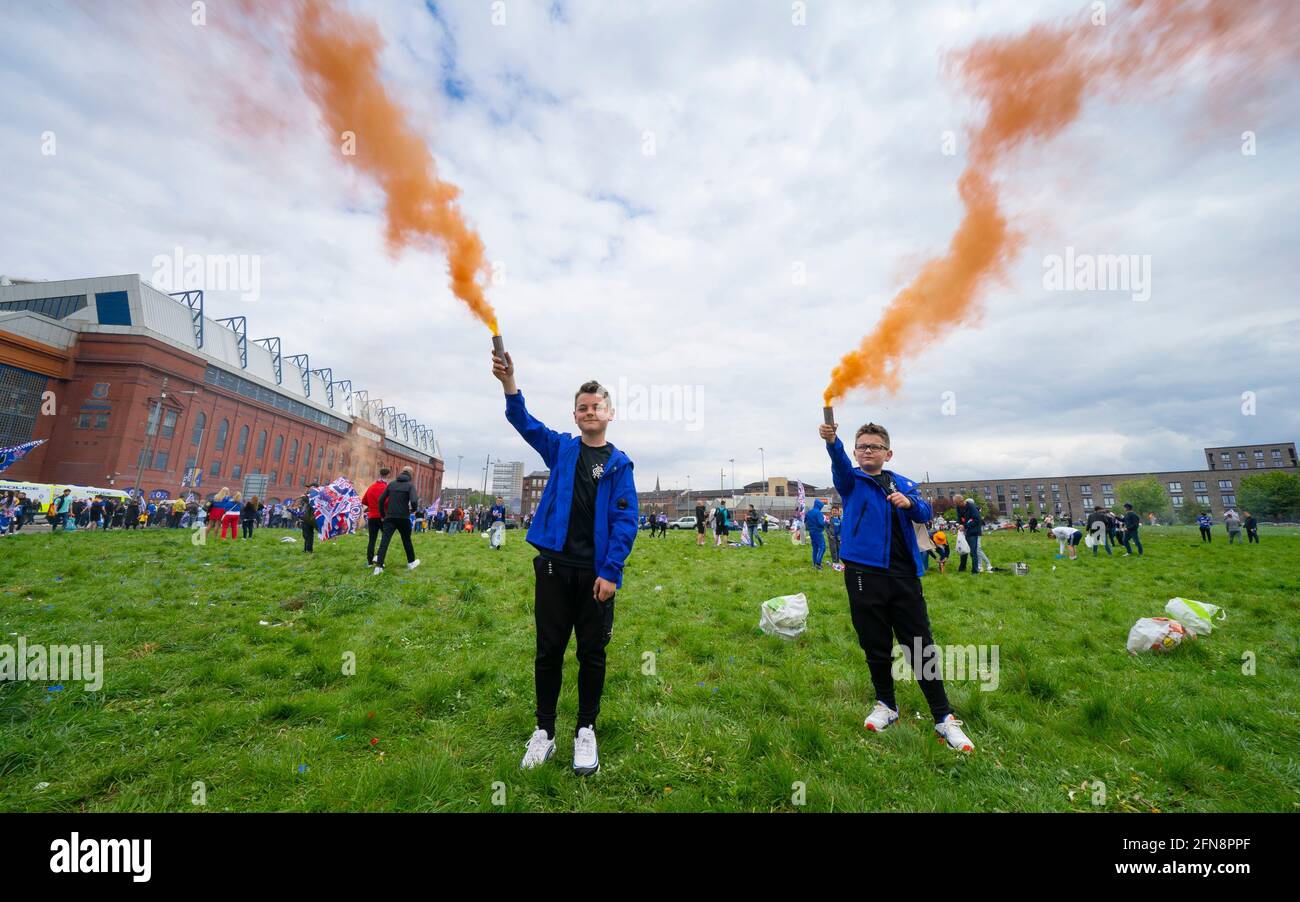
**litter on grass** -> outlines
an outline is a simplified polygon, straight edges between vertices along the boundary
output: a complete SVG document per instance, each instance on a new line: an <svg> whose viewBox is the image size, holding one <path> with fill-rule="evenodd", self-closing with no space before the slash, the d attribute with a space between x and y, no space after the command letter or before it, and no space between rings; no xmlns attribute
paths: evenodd
<svg viewBox="0 0 1300 902"><path fill-rule="evenodd" d="M794 595L780 596L763 602L760 608L759 628L767 635L777 635L785 639L793 639L805 631L808 614L807 600L803 592Z"/></svg>

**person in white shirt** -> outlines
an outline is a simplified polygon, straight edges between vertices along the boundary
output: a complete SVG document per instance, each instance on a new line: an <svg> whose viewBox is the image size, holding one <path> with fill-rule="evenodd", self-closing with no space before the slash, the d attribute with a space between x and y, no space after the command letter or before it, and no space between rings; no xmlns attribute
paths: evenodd
<svg viewBox="0 0 1300 902"><path fill-rule="evenodd" d="M1065 526L1058 526L1050 529L1045 534L1057 539L1059 543L1059 549L1058 558L1064 556L1068 547L1070 560L1077 560L1077 547L1082 539L1082 532L1076 528Z"/></svg>

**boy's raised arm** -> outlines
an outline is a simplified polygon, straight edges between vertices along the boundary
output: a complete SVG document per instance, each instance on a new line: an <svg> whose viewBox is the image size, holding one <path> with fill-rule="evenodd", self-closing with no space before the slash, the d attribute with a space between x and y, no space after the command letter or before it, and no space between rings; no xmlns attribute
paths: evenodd
<svg viewBox="0 0 1300 902"><path fill-rule="evenodd" d="M819 436L826 442L827 450L831 460L833 483L842 498L847 498L855 488L856 482L852 474L853 466L840 440L836 434L838 424L823 424L819 425Z"/></svg>
<svg viewBox="0 0 1300 902"><path fill-rule="evenodd" d="M493 376L502 382L506 400L506 418L530 446L539 453L548 469L556 465L558 450L562 437L559 433L549 429L527 411L522 394L515 383L515 369L509 352L504 351L499 355L493 351Z"/></svg>

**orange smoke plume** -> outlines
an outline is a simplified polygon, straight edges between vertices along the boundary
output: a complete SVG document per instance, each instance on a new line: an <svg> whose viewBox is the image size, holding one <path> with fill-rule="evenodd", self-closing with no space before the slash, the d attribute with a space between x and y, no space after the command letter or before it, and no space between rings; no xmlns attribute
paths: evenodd
<svg viewBox="0 0 1300 902"><path fill-rule="evenodd" d="M355 153L343 159L373 179L386 194L386 239L390 252L433 242L447 251L451 289L496 336L499 332L495 311L486 298L483 286L488 273L483 240L465 220L458 202L459 188L438 178L436 162L424 141L412 126L405 110L387 91L379 75L379 55L385 43L374 23L358 18L329 0L298 0L293 26L293 56L307 91L320 110L332 140L349 131L355 135Z"/></svg>
<svg viewBox="0 0 1300 902"><path fill-rule="evenodd" d="M984 119L969 129L970 154L957 188L965 212L945 253L924 263L914 279L892 298L875 329L834 368L823 398L827 406L854 387L897 392L904 350L911 354L944 336L952 327L975 318L978 299L990 283L1004 277L1022 241L999 206L994 173L1010 153L1025 143L1047 141L1074 122L1089 95L1116 93L1139 81L1156 81L1176 75L1187 63L1196 62L1237 89L1266 75L1279 63L1294 65L1300 57L1300 5L1289 0L1249 0L1220 4L1207 0L1135 0L1105 25L1092 18L1056 27L1036 26L1020 36L982 40L948 58L964 86L985 107Z"/></svg>

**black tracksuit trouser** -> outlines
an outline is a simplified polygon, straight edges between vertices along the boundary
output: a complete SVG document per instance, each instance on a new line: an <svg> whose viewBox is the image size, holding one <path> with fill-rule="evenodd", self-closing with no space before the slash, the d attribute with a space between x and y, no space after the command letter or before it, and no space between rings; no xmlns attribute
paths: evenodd
<svg viewBox="0 0 1300 902"><path fill-rule="evenodd" d="M555 734L556 711L562 684L564 658L571 634L577 635L578 681L578 712L576 727L594 727L599 711L606 671L606 648L612 636L615 598L601 603L594 598L593 591L597 575L593 570L570 566L539 556L534 559L535 595L536 655L534 665L537 726L553 738Z"/></svg>
<svg viewBox="0 0 1300 902"><path fill-rule="evenodd" d="M415 561L415 554L411 538L412 527L409 518L401 519L384 519L382 529L382 537L375 565L383 568L388 547L394 531L400 534L408 563Z"/></svg>
<svg viewBox="0 0 1300 902"><path fill-rule="evenodd" d="M926 661L914 661L914 641L919 638L923 657L939 653L934 647L920 578L897 576L883 572L860 569L846 563L845 580L849 598L851 618L861 646L865 653L877 700L898 711L894 693L892 648L896 636L904 657L916 676L936 723L951 713L942 678L927 673Z"/></svg>

